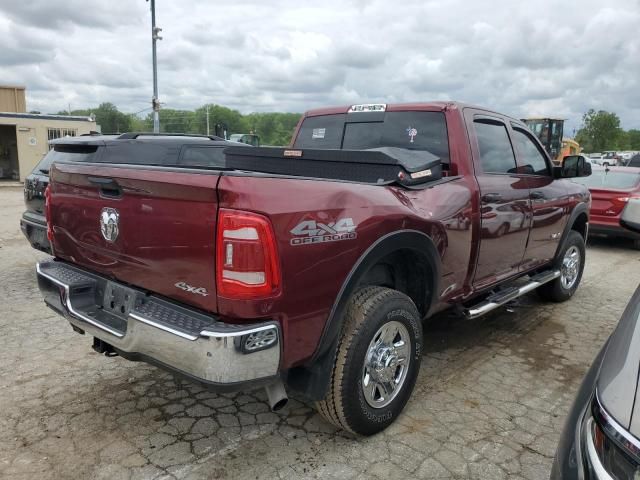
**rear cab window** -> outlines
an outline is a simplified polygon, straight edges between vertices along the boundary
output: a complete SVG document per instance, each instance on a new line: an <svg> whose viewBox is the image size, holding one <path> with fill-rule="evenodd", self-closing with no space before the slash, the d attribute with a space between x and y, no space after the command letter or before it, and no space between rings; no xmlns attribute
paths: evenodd
<svg viewBox="0 0 640 480"><path fill-rule="evenodd" d="M445 167L449 164L449 146L445 115L441 112L421 111L386 111L388 112L338 114L307 117L303 122L294 143L294 148L325 149L346 149L361 150L385 147L395 147L428 152L439 157Z"/></svg>

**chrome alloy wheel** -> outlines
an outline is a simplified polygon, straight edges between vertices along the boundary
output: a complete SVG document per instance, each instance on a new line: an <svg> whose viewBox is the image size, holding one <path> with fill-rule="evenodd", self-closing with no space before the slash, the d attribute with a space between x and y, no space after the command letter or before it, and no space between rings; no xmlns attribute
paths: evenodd
<svg viewBox="0 0 640 480"><path fill-rule="evenodd" d="M381 408L387 406L397 395L401 390L407 375L410 362L411 342L408 330L402 323L395 321L390 321L379 328L369 345L364 362L362 377L362 387L365 399L372 408Z"/></svg>
<svg viewBox="0 0 640 480"><path fill-rule="evenodd" d="M579 249L574 245L569 248L565 253L561 267L561 281L562 287L566 290L571 289L577 280L580 268L581 256Z"/></svg>

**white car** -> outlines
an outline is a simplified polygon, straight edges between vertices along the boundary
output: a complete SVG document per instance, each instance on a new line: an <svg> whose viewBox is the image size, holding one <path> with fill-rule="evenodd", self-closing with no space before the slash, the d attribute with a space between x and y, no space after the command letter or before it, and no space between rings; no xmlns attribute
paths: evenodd
<svg viewBox="0 0 640 480"><path fill-rule="evenodd" d="M602 165L602 159L603 155L599 153L591 153L583 156L592 164L598 165Z"/></svg>
<svg viewBox="0 0 640 480"><path fill-rule="evenodd" d="M602 154L596 153L594 154L590 154L585 157L589 162L596 165L607 166L615 166L618 164L618 160L610 153Z"/></svg>
<svg viewBox="0 0 640 480"><path fill-rule="evenodd" d="M605 166L616 166L620 165L620 160L619 162L620 156L614 151L607 151L603 153L602 161L602 165Z"/></svg>

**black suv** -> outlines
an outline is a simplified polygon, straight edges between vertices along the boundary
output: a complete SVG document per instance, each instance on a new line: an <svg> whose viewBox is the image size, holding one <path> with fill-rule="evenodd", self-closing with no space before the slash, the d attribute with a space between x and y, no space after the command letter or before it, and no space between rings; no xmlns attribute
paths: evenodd
<svg viewBox="0 0 640 480"><path fill-rule="evenodd" d="M187 164L214 168L223 166L225 161L223 151L225 147L244 145L236 142L227 141L220 137L183 134L126 133L119 135L88 135L75 139L71 145L66 138L50 141L51 150L25 179L24 188L24 197L26 209L20 221L21 229L33 248L49 253L52 253L47 236L47 228L44 210L44 194L49 181L49 170L53 162L60 160L88 162L130 163L166 166ZM99 151L98 146L106 147Z"/></svg>

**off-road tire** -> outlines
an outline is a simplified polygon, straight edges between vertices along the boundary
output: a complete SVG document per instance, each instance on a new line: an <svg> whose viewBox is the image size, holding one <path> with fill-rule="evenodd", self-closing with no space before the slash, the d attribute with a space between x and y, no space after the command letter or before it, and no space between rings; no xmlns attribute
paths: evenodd
<svg viewBox="0 0 640 480"><path fill-rule="evenodd" d="M554 280L543 285L537 289L539 296L544 300L556 302L562 302L571 298L579 286L583 272L585 263L585 241L581 234L575 230L571 230L564 245L555 262L554 268L561 270L564 257L566 252L573 246L577 247L580 254L580 262L577 279L571 288L567 289L562 285L561 276Z"/></svg>
<svg viewBox="0 0 640 480"><path fill-rule="evenodd" d="M323 417L335 426L358 435L372 435L385 429L398 417L406 404L413 390L420 366L422 354L422 326L420 316L415 305L409 297L398 291L382 287L364 287L356 292L351 298L346 308L342 336L340 340L328 390L323 400L316 402L316 408ZM390 403L382 408L372 408L365 399L362 386L362 375L366 353L375 334L382 325L392 321L401 322L407 329L411 343L409 356L410 360L406 376L399 391Z"/></svg>

